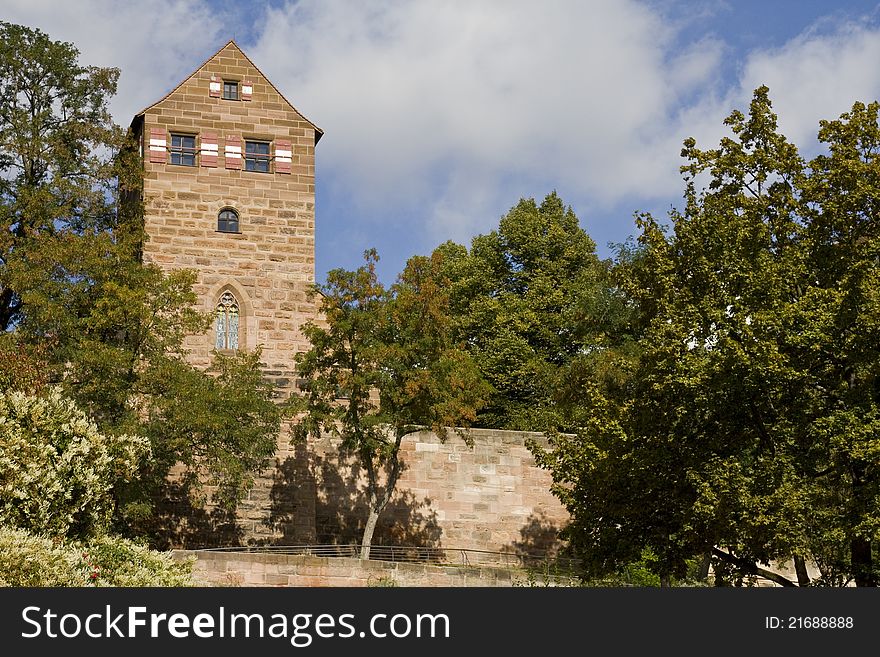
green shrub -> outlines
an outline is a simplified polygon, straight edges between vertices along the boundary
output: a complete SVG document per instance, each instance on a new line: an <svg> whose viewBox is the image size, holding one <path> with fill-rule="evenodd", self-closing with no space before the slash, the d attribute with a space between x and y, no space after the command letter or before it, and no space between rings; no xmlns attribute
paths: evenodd
<svg viewBox="0 0 880 657"><path fill-rule="evenodd" d="M150 454L149 442L141 437L104 435L71 400L65 399L56 388L38 397L15 391L0 392L0 525L21 528L38 535L84 539L102 532L109 524L114 504L112 492L114 484L134 478L141 461Z"/></svg>
<svg viewBox="0 0 880 657"><path fill-rule="evenodd" d="M168 553L154 551L122 538L106 536L83 542L62 543L58 540L35 536L23 530L7 528L0 530L0 585L12 587L67 587L90 586L151 587L180 587L193 585L191 574L193 560L178 562Z"/></svg>
<svg viewBox="0 0 880 657"><path fill-rule="evenodd" d="M3 528L0 532L0 583L4 586L27 587L42 587L57 586L61 587L84 586L89 582L85 570L85 564L78 550L46 538L34 536L22 530Z"/></svg>
<svg viewBox="0 0 880 657"><path fill-rule="evenodd" d="M100 585L128 587L137 586L173 587L192 586L191 572L194 558L184 562L177 561L167 552L159 552L118 537L104 536L92 540L83 547L85 559L99 570L90 572L90 577ZM98 577L91 577L97 571Z"/></svg>

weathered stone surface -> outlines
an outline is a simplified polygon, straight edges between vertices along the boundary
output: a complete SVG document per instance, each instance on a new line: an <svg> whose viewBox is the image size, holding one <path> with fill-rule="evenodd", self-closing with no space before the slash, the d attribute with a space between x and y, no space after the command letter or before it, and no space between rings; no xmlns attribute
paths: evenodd
<svg viewBox="0 0 880 657"><path fill-rule="evenodd" d="M520 554L536 554L559 549L556 533L568 520L567 511L550 492L551 473L537 468L525 442L537 434L479 429L472 429L473 446L465 445L451 432L445 443L429 430L405 437L400 451L404 467L394 495L376 530L375 543L512 552ZM327 543L357 544L366 514L363 476L354 460L340 458L336 442L326 437L298 445L294 453L276 461L275 469L263 475L257 486L270 487L269 504L260 511L256 496L248 502L248 511L276 519L274 542L290 544ZM496 454L503 444L508 450L509 474L485 472L485 460ZM272 533L268 523L262 531ZM450 464L451 454L458 459ZM447 472L446 465L456 466Z"/></svg>
<svg viewBox="0 0 880 657"><path fill-rule="evenodd" d="M221 554L199 551L175 551L174 557L180 559L195 555L194 579L201 586L230 586L353 587L388 586L411 587L437 586L454 587L479 587L494 586L507 587L528 584L529 574L521 568L490 566L476 567L399 563L380 561L364 561L353 558L321 558L321 565L303 565L310 558L296 555L285 555L281 572L250 568L252 561L240 559L241 553L230 552ZM574 584L573 580L563 577L545 577L541 583L550 586L566 586ZM258 558L265 559L268 555L260 554Z"/></svg>

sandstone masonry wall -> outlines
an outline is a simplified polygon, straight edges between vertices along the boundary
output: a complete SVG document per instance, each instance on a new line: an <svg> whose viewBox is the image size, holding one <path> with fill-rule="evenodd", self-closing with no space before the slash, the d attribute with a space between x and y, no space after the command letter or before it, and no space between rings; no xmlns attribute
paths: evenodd
<svg viewBox="0 0 880 657"><path fill-rule="evenodd" d="M529 574L521 569L429 565L375 561L364 561L352 558L230 552L190 551L175 551L174 558L183 559L193 556L197 558L193 572L195 581L202 586L262 587L267 586L313 587L337 586L348 587L390 586L411 587L435 586L440 587L473 587L526 585L529 581ZM565 578L547 578L541 585L572 585L572 581Z"/></svg>
<svg viewBox="0 0 880 657"><path fill-rule="evenodd" d="M445 443L428 430L405 437L400 451L404 468L392 499L376 530L375 543L542 554L560 547L555 533L567 523L568 512L550 492L551 474L537 467L526 443L529 439L544 444L541 434L500 430L472 429L473 445L468 445L452 431ZM328 437L279 452L274 468L261 477L239 510L242 543L309 544L358 543L367 513L362 478L354 460L340 455L337 444Z"/></svg>
<svg viewBox="0 0 880 657"><path fill-rule="evenodd" d="M315 127L290 106L232 41L166 97L144 111L140 135L145 155L144 194L146 230L145 260L168 270L190 268L199 272L195 288L205 311L213 312L223 291L230 290L238 301L241 313L239 345L250 350L261 344L268 375L284 387L293 376L292 355L308 345L298 329L303 322L316 317L315 304L305 297L309 285L314 282L314 225ZM267 173L226 168L225 145L238 138L242 151L246 139L257 139L276 144L280 138L291 142L290 174L276 172L274 162ZM152 161L149 155L152 130L163 130L169 147L171 133L194 135L201 149L206 135L215 134L219 152L215 166L201 166L207 150L201 150L195 167ZM226 100L208 95L212 77L253 83L252 100ZM192 363L208 367L215 336L213 327L206 334L189 338L186 345ZM240 217L240 233L218 232L218 213L225 208L234 208Z"/></svg>

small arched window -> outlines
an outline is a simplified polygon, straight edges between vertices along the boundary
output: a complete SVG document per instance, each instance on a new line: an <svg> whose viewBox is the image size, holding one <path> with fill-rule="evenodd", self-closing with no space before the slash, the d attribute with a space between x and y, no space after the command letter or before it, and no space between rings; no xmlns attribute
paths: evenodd
<svg viewBox="0 0 880 657"><path fill-rule="evenodd" d="M224 232L239 233L239 216L237 212L230 208L224 208L218 215L218 226L217 231Z"/></svg>
<svg viewBox="0 0 880 657"><path fill-rule="evenodd" d="M239 322L240 314L238 304L233 294L227 290L222 295L216 308L216 336L215 347L219 350L237 350L239 345Z"/></svg>

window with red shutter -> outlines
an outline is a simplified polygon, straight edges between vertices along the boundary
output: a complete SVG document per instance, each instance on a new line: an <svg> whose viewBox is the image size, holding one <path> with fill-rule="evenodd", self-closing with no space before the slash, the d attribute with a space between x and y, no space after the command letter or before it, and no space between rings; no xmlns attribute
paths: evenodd
<svg viewBox="0 0 880 657"><path fill-rule="evenodd" d="M292 154L291 140L285 140L279 139L275 141L274 148L275 173L286 174L291 174Z"/></svg>
<svg viewBox="0 0 880 657"><path fill-rule="evenodd" d="M200 164L204 167L216 167L218 163L218 138L216 133L212 132L206 132L201 134L200 153Z"/></svg>
<svg viewBox="0 0 880 657"><path fill-rule="evenodd" d="M241 169L242 156L241 139L237 136L226 136L225 141L224 157L226 169Z"/></svg>
<svg viewBox="0 0 880 657"><path fill-rule="evenodd" d="M150 162L157 163L165 163L167 159L167 134L164 129L156 128L151 128L150 133L149 148Z"/></svg>

